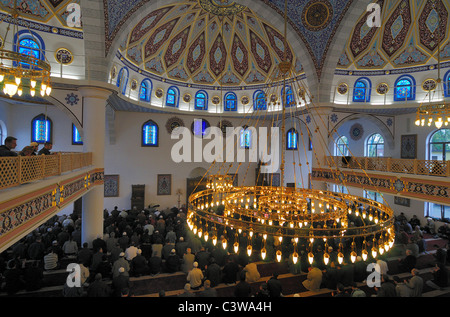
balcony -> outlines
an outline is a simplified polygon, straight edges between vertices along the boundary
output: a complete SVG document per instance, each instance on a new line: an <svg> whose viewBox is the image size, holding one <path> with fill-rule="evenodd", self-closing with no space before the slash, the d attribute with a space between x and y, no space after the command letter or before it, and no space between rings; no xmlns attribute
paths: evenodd
<svg viewBox="0 0 450 317"><path fill-rule="evenodd" d="M340 168L359 169L369 171L374 171L394 173L434 176L450 177L450 161L434 160L401 159L386 157L350 157L333 156L325 158L329 168Z"/></svg>
<svg viewBox="0 0 450 317"><path fill-rule="evenodd" d="M48 177L60 175L67 172L92 165L92 153L76 153L58 152L53 155L20 156L14 157L0 157L0 190L44 179Z"/></svg>

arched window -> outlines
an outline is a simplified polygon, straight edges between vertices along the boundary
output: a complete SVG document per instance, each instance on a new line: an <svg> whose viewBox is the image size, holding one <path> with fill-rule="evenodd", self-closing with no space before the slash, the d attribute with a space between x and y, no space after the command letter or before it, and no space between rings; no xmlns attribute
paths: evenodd
<svg viewBox="0 0 450 317"><path fill-rule="evenodd" d="M335 148L335 155L338 156L349 156L348 142L348 138L346 136L342 136L336 141Z"/></svg>
<svg viewBox="0 0 450 317"><path fill-rule="evenodd" d="M248 129L248 126L245 126L241 129L240 134L240 148L246 149L250 149L252 146L252 133L250 129Z"/></svg>
<svg viewBox="0 0 450 317"><path fill-rule="evenodd" d="M286 86L286 96L285 98L284 95L284 89L282 92L281 96L283 104L284 104L284 99L286 98L286 108L291 108L289 107L295 106L295 100L291 86L287 85L289 86Z"/></svg>
<svg viewBox="0 0 450 317"><path fill-rule="evenodd" d="M405 75L398 78L395 83L394 94L394 99L395 101L399 101L414 100L415 98L415 82L414 78L410 76Z"/></svg>
<svg viewBox="0 0 450 317"><path fill-rule="evenodd" d="M267 110L267 106L265 93L262 91L256 91L254 94L253 98L254 106L254 110Z"/></svg>
<svg viewBox="0 0 450 317"><path fill-rule="evenodd" d="M445 74L444 79L444 93L445 97L450 97L450 71L449 71Z"/></svg>
<svg viewBox="0 0 450 317"><path fill-rule="evenodd" d="M210 123L206 120L202 119L194 119L194 121L191 126L191 130L194 136L198 137L202 137L206 136L208 131L206 130L210 127Z"/></svg>
<svg viewBox="0 0 450 317"><path fill-rule="evenodd" d="M198 91L195 96L194 108L197 110L207 110L208 108L208 96L206 92L202 90L200 91Z"/></svg>
<svg viewBox="0 0 450 317"><path fill-rule="evenodd" d="M368 78L362 77L357 80L354 85L353 96L353 101L356 102L368 102L370 101L371 93L371 82Z"/></svg>
<svg viewBox="0 0 450 317"><path fill-rule="evenodd" d="M31 138L32 142L36 142L42 144L46 142L53 142L51 141L52 131L52 121L47 117L43 114L41 114L32 119L31 128L32 133Z"/></svg>
<svg viewBox="0 0 450 317"><path fill-rule="evenodd" d="M116 86L119 87L120 90L123 95L125 95L128 79L129 73L127 68L126 67L122 67L119 72L116 83Z"/></svg>
<svg viewBox="0 0 450 317"><path fill-rule="evenodd" d="M232 92L229 92L225 95L224 100L225 98L224 105L224 111L237 111L237 98L236 94Z"/></svg>
<svg viewBox="0 0 450 317"><path fill-rule="evenodd" d="M382 135L377 133L376 134L372 134L367 140L367 148L366 146L367 152L367 157L383 157L384 155L384 139Z"/></svg>
<svg viewBox="0 0 450 317"><path fill-rule="evenodd" d="M152 88L152 84L150 80L148 79L144 79L141 83L140 87L139 98L142 101L150 102Z"/></svg>
<svg viewBox="0 0 450 317"><path fill-rule="evenodd" d="M45 44L43 40L37 33L26 30L23 30L14 35L14 41L13 50L16 52L33 57L40 60L45 60ZM27 63L21 63L22 68L30 68L30 65ZM16 62L14 62L14 66L18 66Z"/></svg>
<svg viewBox="0 0 450 317"><path fill-rule="evenodd" d="M440 129L436 131L431 135L429 143L429 160L441 160L445 161L450 160L450 129L446 128L444 129Z"/></svg>
<svg viewBox="0 0 450 317"><path fill-rule="evenodd" d="M83 143L81 136L75 124L72 124L72 145L82 145Z"/></svg>
<svg viewBox="0 0 450 317"><path fill-rule="evenodd" d="M150 120L146 122L145 122L142 127L142 146L153 147L157 147L159 144L159 127L154 121Z"/></svg>
<svg viewBox="0 0 450 317"><path fill-rule="evenodd" d="M295 128L292 128L288 130L286 137L286 149L289 150L297 150L298 148L298 133Z"/></svg>
<svg viewBox="0 0 450 317"><path fill-rule="evenodd" d="M166 106L178 108L179 102L179 91L177 87L173 86L168 89L166 99Z"/></svg>

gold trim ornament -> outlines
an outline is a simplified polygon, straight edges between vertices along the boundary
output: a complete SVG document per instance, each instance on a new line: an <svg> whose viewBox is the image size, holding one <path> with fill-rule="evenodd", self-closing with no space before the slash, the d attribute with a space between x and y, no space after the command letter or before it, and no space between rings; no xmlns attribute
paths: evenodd
<svg viewBox="0 0 450 317"><path fill-rule="evenodd" d="M422 88L423 90L428 92L436 90L437 84L436 80L429 78L430 79L426 79L422 84Z"/></svg>
<svg viewBox="0 0 450 317"><path fill-rule="evenodd" d="M160 88L156 89L155 94L155 95L157 98L161 98L162 97L164 93L163 89Z"/></svg>
<svg viewBox="0 0 450 317"><path fill-rule="evenodd" d="M187 103L191 101L192 96L188 93L186 93L185 95L184 93L183 100L183 101Z"/></svg>
<svg viewBox="0 0 450 317"><path fill-rule="evenodd" d="M213 96L212 98L212 102L214 105L218 105L220 102L220 97L218 96Z"/></svg>
<svg viewBox="0 0 450 317"><path fill-rule="evenodd" d="M179 127L183 127L185 126L183 120L177 117L171 117L173 118L169 118L166 123L166 128L169 134L172 134L175 129Z"/></svg>
<svg viewBox="0 0 450 317"><path fill-rule="evenodd" d="M55 54L55 58L57 62L64 65L68 65L72 63L74 58L72 52L69 50L65 48L60 48L56 50Z"/></svg>
<svg viewBox="0 0 450 317"><path fill-rule="evenodd" d="M250 101L248 96L242 96L241 98L241 102L243 105L247 105Z"/></svg>
<svg viewBox="0 0 450 317"><path fill-rule="evenodd" d="M337 92L341 95L345 95L348 91L348 85L346 83L342 83L340 84L339 84L337 88Z"/></svg>
<svg viewBox="0 0 450 317"><path fill-rule="evenodd" d="M384 95L388 93L389 89L389 87L387 83L382 83L378 84L378 85L376 89L376 92L380 95Z"/></svg>

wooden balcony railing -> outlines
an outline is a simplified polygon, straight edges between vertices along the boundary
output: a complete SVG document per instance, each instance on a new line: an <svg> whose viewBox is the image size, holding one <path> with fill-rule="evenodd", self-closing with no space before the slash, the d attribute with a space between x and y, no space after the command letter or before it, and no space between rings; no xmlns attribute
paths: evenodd
<svg viewBox="0 0 450 317"><path fill-rule="evenodd" d="M421 175L437 176L450 177L450 161L434 160L401 159L386 157L349 157L333 156L325 158L327 163L330 167L357 169L371 170L385 172L410 174Z"/></svg>
<svg viewBox="0 0 450 317"><path fill-rule="evenodd" d="M0 157L0 190L3 189L16 186L33 181L46 178L52 176L60 175L63 173L92 165L92 153L79 153L57 152L53 155L20 156L14 157Z"/></svg>

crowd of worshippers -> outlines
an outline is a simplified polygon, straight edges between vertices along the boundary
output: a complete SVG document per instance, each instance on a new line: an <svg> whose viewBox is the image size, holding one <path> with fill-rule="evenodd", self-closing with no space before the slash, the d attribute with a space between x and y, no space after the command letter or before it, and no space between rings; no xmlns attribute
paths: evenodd
<svg viewBox="0 0 450 317"><path fill-rule="evenodd" d="M197 290L208 291L209 296L213 296L215 287L221 283L236 285L236 297L249 296L262 297L267 296L282 296L281 285L276 273L267 282L262 283L258 292L252 293L249 283L257 281L261 278L254 262L244 251L235 254L230 243L229 249L225 250L219 245L213 246L211 240L207 242L196 237L186 226L186 211L184 207L179 209L175 207L161 211L156 204L140 211L135 208L128 210L119 210L116 206L111 212L104 210L104 234L89 242L82 243L81 228L81 217L74 213L70 215L55 216L5 251L0 256L0 279L1 291L13 295L22 290L30 291L37 290L44 286L43 272L64 269L67 263L77 263L81 268L81 287L69 287L65 284L62 296L132 296L130 278L165 273L185 272L186 276L185 290L178 296L195 296ZM266 261L273 261L275 257L275 250L281 248L285 257L289 257L289 271L294 274L306 273L308 277L302 284L306 290L325 288L337 289L336 296L342 293L338 291L341 286L354 286L355 282L363 281L366 275L367 263L358 258L356 263L352 264L346 258L341 265L337 260L337 250L328 245L328 251L331 257L329 266L322 263L320 254L325 250L320 238L315 240L315 261L311 266L308 262L306 248L299 248L300 258L295 265L292 260L292 243L286 239L280 245L276 239L270 243L266 242L267 254ZM415 224L416 230L408 234L405 241L402 233L408 231L409 226L405 226L404 215L396 216L397 244L404 244L406 257L399 262L400 271L409 272L414 270L417 257L421 252L417 241L423 234L415 217L406 222ZM320 282L312 282L314 274L320 276ZM382 258L377 260L385 269L386 263ZM337 279L330 277L332 271L337 271ZM261 241L255 238L255 250ZM243 234L242 239L247 240Z"/></svg>
<svg viewBox="0 0 450 317"><path fill-rule="evenodd" d="M50 152L53 147L53 143L48 141L44 143L43 147L39 150L39 144L36 142L32 142L27 146L23 147L21 151L16 151L15 149L17 146L17 137L9 136L5 138L4 144L0 146L0 157L8 157L23 156L46 155L50 155L55 153Z"/></svg>

